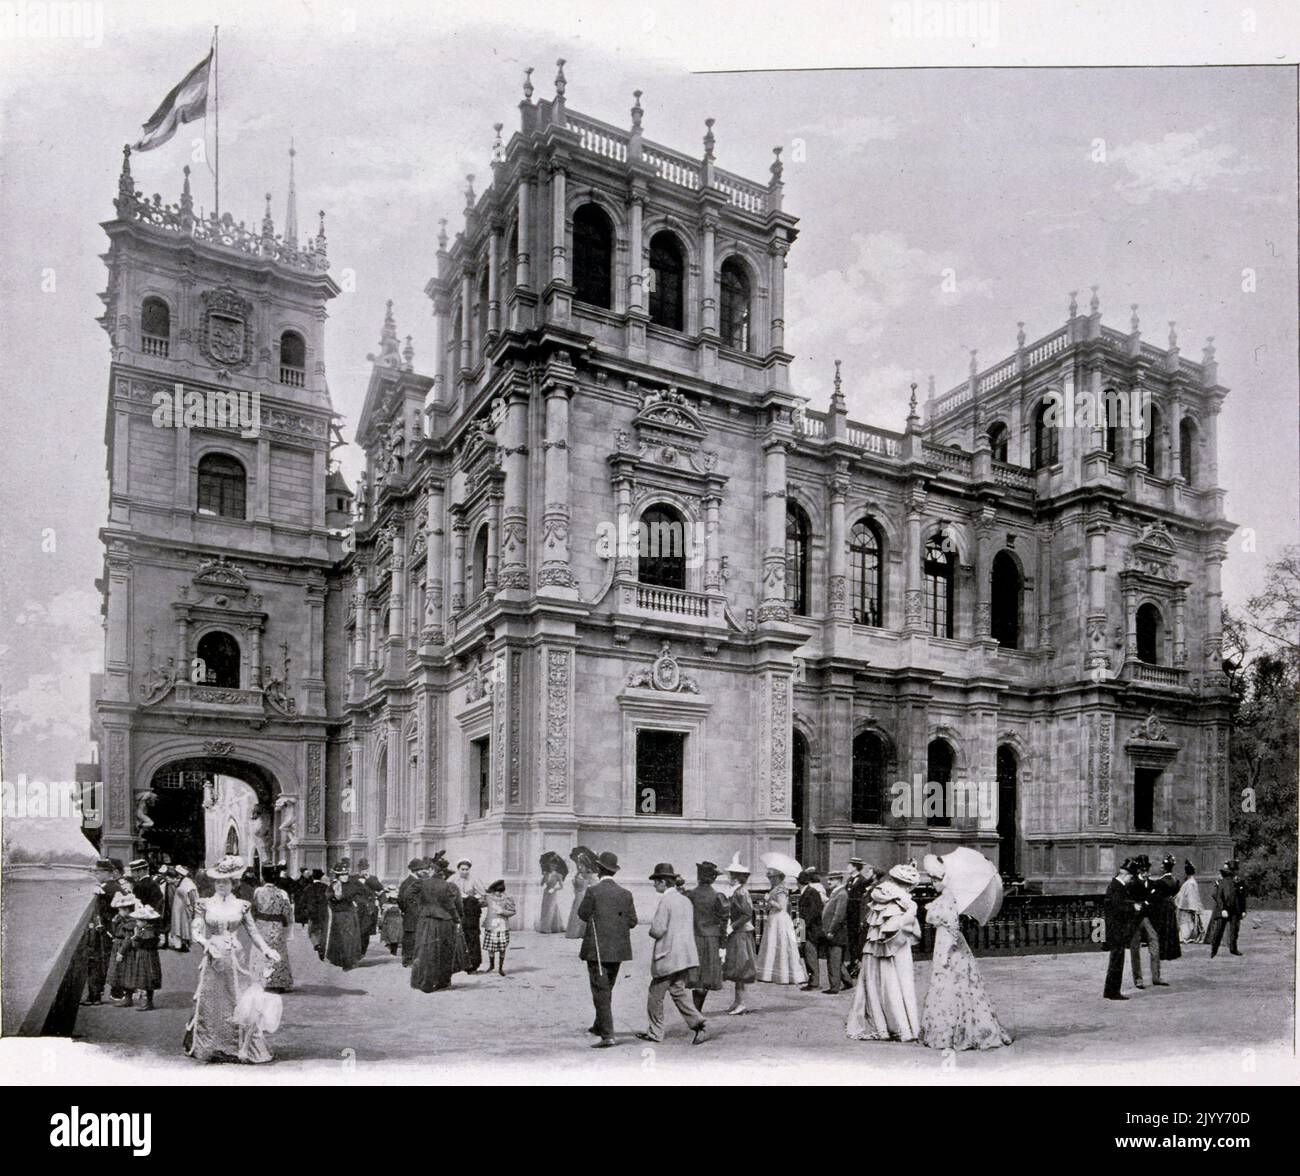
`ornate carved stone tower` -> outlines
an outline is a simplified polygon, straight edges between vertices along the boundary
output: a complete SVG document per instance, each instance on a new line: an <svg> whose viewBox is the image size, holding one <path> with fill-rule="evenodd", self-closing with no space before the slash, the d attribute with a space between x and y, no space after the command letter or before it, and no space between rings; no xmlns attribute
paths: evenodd
<svg viewBox="0 0 1300 1176"><path fill-rule="evenodd" d="M337 512L347 493L336 474L326 503L333 415L322 362L325 306L339 290L329 275L323 217L316 237L298 244L291 195L287 233L275 235L269 197L259 233L225 216L196 217L187 169L179 205L147 200L133 188L129 148L124 155L114 218L103 225L110 241L103 324L112 344L106 431L110 493L102 589L106 636L105 671L96 706L107 792L103 850L124 858L150 848L190 857L202 852L202 805L227 777L245 781L257 792L261 856L323 866L330 819L326 800L338 701L326 686L337 652L326 634L341 629L339 594L332 570L342 554Z"/></svg>

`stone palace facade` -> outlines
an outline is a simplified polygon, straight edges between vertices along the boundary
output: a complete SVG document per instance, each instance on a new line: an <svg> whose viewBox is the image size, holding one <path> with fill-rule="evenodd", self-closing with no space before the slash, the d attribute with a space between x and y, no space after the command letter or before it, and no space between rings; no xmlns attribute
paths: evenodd
<svg viewBox="0 0 1300 1176"><path fill-rule="evenodd" d="M194 216L188 184L176 207L135 193L126 159L109 242L105 326L113 343L107 434L111 491L104 577L107 664L95 713L106 797L104 845L132 854L215 773L249 780L274 818L274 855L316 866L347 854L396 880L410 857L445 847L535 901L538 855L583 844L618 852L633 883L658 859L690 864L780 849L822 866L856 855L884 864L967 843L1049 890L1096 889L1127 852L1171 850L1206 865L1228 854L1227 691L1220 664L1220 567L1231 530L1216 481L1216 421L1224 399L1210 342L1200 363L1129 331L1103 326L1097 295L1044 338L1028 341L943 396L930 389L896 433L849 420L838 369L829 412L811 412L789 388L784 276L798 221L783 206L780 149L763 184L718 168L711 120L698 158L644 140L639 92L626 130L569 109L562 66L551 98L520 102L518 131L494 146L491 182L476 194L471 177L460 232L439 232L436 273L428 282L438 349L425 373L387 315L356 435L367 469L354 494L329 463L336 427L322 357L330 279L324 228L300 245L292 202L283 234ZM209 411L219 392L257 400L253 429L225 427ZM202 403L193 416L159 427L156 403L179 382Z"/></svg>

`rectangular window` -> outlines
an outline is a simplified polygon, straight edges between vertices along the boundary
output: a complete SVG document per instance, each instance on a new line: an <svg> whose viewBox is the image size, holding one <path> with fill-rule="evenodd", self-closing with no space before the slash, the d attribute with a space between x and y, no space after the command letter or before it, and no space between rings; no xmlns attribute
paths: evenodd
<svg viewBox="0 0 1300 1176"><path fill-rule="evenodd" d="M681 815L683 811L683 784L686 733L639 728L636 733L636 791L635 810L638 815Z"/></svg>
<svg viewBox="0 0 1300 1176"><path fill-rule="evenodd" d="M477 802L477 816L481 818L488 815L491 805L491 740L488 735L471 741L470 748L471 752L470 759L471 780L476 784Z"/></svg>
<svg viewBox="0 0 1300 1176"><path fill-rule="evenodd" d="M1136 768L1134 772L1134 795L1133 828L1134 832L1154 832L1154 815L1156 786L1161 775L1160 770L1147 768Z"/></svg>

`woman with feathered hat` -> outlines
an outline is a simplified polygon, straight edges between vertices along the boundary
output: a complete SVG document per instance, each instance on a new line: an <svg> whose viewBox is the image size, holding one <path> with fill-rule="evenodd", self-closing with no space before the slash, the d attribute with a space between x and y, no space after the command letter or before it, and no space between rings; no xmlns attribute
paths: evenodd
<svg viewBox="0 0 1300 1176"><path fill-rule="evenodd" d="M241 928L255 947L272 963L280 961L279 953L265 941L253 917L251 904L232 893L245 868L242 858L228 854L207 870L215 891L211 897L199 900L192 931L193 941L202 952L198 986L194 997L195 1011L186 1031L186 1053L200 1061L234 1061L263 1064L273 1059L261 1029L237 1025L231 1020L242 993L254 980L245 962L245 948L239 936Z"/></svg>
<svg viewBox="0 0 1300 1176"><path fill-rule="evenodd" d="M919 883L919 872L914 861L893 866L885 878L870 891L865 907L866 927L862 967L855 988L854 1004L846 1026L846 1035L852 1039L914 1041L918 1037L920 1025L913 975L912 946L922 939L916 904L909 893Z"/></svg>

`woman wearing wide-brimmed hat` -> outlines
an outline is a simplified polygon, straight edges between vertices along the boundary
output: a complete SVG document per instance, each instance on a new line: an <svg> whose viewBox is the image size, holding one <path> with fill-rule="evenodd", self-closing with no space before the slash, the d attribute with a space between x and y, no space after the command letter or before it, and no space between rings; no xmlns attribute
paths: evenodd
<svg viewBox="0 0 1300 1176"><path fill-rule="evenodd" d="M728 900L730 931L725 943L725 960L722 979L733 983L734 995L733 1003L727 1011L728 1015L742 1015L749 1011L744 1003L745 986L757 980L757 966L753 927L754 907L748 891L750 871L737 852L724 868L735 886Z"/></svg>
<svg viewBox="0 0 1300 1176"><path fill-rule="evenodd" d="M245 947L238 934L241 929L269 961L278 963L279 953L265 941L253 917L251 904L232 893L244 870L244 861L236 855L227 855L207 870L214 887L213 896L199 901L192 934L193 942L203 951L193 1016L186 1030L186 1053L199 1060L263 1063L273 1060L262 1029L234 1024L231 1019L244 989L255 982L245 962Z"/></svg>
<svg viewBox="0 0 1300 1176"><path fill-rule="evenodd" d="M919 872L914 861L893 866L885 878L870 891L865 909L866 929L862 967L855 988L854 1003L846 1027L846 1035L852 1039L915 1041L920 1027L913 973L912 946L922 939L916 904L909 893L919 882Z"/></svg>
<svg viewBox="0 0 1300 1176"><path fill-rule="evenodd" d="M760 943L756 970L758 982L788 985L806 983L807 978L790 908L789 893L785 870L770 865L767 871L770 887L767 897L766 919Z"/></svg>
<svg viewBox="0 0 1300 1176"><path fill-rule="evenodd" d="M566 923L560 908L560 896L569 870L562 857L554 851L548 851L541 856L539 864L542 872L542 902L535 929L542 934L565 933Z"/></svg>

